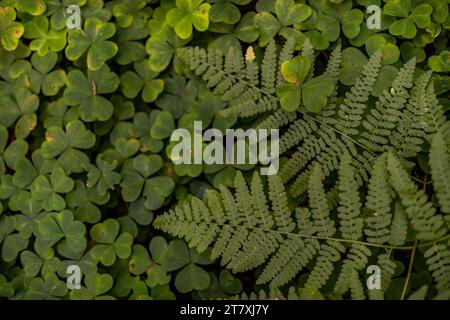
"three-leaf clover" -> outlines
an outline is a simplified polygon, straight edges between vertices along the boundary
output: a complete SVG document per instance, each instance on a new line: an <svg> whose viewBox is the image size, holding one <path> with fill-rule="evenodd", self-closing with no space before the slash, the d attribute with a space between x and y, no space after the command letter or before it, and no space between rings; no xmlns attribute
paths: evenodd
<svg viewBox="0 0 450 320"><path fill-rule="evenodd" d="M59 165L68 173L72 172L80 172L85 171L86 165L90 163L90 161L86 154L77 149L88 149L94 146L96 139L95 135L85 127L84 123L78 120L72 120L65 127L65 131L60 127L52 127L47 130L45 140L42 144L42 154L47 159L51 159L59 156L58 161Z"/></svg>
<svg viewBox="0 0 450 320"><path fill-rule="evenodd" d="M402 18L389 25L389 31L392 35L401 36L408 39L414 38L417 34L417 30L416 26L423 29L427 28L431 23L431 15L433 11L433 7L429 4L425 3L420 4L414 8L410 15L411 4L411 0L392 0L387 2L382 11L387 15L393 16Z"/></svg>
<svg viewBox="0 0 450 320"><path fill-rule="evenodd" d="M138 199L141 194L145 182L150 176L159 171L163 164L162 158L158 155L149 155L139 154L132 162L127 162L123 167L122 171L122 175L123 179L121 183L122 195L126 201L134 201Z"/></svg>
<svg viewBox="0 0 450 320"><path fill-rule="evenodd" d="M310 72L313 62L311 57L305 56L298 56L290 60L284 62L281 67L281 71L283 78L288 82L279 86L277 90L277 94L279 97L282 108L288 111L295 111L301 104L305 107L306 111L317 113L321 111L326 105L328 98L332 93L334 88L334 83L332 79L325 75L313 78L308 80L307 78Z"/></svg>
<svg viewBox="0 0 450 320"><path fill-rule="evenodd" d="M123 0L113 6L112 11L113 16L116 18L118 25L122 28L128 28L133 22L135 18L141 16L143 21L147 20L151 13L151 8L145 8L148 1L144 0Z"/></svg>
<svg viewBox="0 0 450 320"><path fill-rule="evenodd" d="M16 17L16 13L13 7L0 7L0 43L3 48L8 51L12 51L16 49L19 43L19 40L22 36L24 32L24 26L20 23L15 21Z"/></svg>
<svg viewBox="0 0 450 320"><path fill-rule="evenodd" d="M99 69L104 66L105 62L115 56L118 51L118 47L116 43L107 40L115 34L116 29L113 23L106 23L96 18L90 18L85 21L84 30L79 29L70 31L68 39L69 44L66 48L66 55L68 59L73 61L79 59L87 51L87 65L89 69L94 71Z"/></svg>
<svg viewBox="0 0 450 320"><path fill-rule="evenodd" d="M428 60L428 64L430 68L434 71L439 72L450 72L450 51L446 50L444 50L437 56L438 55L431 56Z"/></svg>
<svg viewBox="0 0 450 320"><path fill-rule="evenodd" d="M81 253L85 250L87 245L86 235L86 227L82 222L74 220L73 213L68 210L64 210L64 211L47 214L37 221L38 231L36 237L35 247L37 252L44 253L58 243L58 252L61 253L68 250L75 253Z"/></svg>
<svg viewBox="0 0 450 320"><path fill-rule="evenodd" d="M20 12L26 12L30 14L35 16L39 16L43 14L44 13L46 9L46 5L45 0L15 0L15 5L16 9Z"/></svg>
<svg viewBox="0 0 450 320"><path fill-rule="evenodd" d="M260 32L259 45L264 46L278 33L282 34L285 38L292 36L298 38L300 35L298 31L288 27L298 23L299 23L307 19L312 13L312 9L308 5L301 3L296 3L292 0L276 0L274 7L274 11L276 18L272 13L264 11L257 13L254 18L254 22L259 28Z"/></svg>
<svg viewBox="0 0 450 320"><path fill-rule="evenodd" d="M182 39L188 39L192 34L193 27L199 31L207 31L209 24L209 12L212 6L208 3L203 3L203 0L176 0L176 8L170 10L167 15L167 21L170 26L173 27L177 35Z"/></svg>
<svg viewBox="0 0 450 320"><path fill-rule="evenodd" d="M92 257L106 266L112 266L118 257L121 259L125 259L129 257L131 253L131 248L133 241L133 237L130 233L126 232L119 235L120 226L118 221L114 219L108 219L101 223L94 225L90 231L91 238L99 244L95 245L91 250L90 253Z"/></svg>
<svg viewBox="0 0 450 320"><path fill-rule="evenodd" d="M64 297L67 293L67 287L66 283L62 281L58 278L56 274L49 274L44 278L35 278L30 281L28 289L25 296L25 299L34 300L50 300L59 299L60 297Z"/></svg>
<svg viewBox="0 0 450 320"><path fill-rule="evenodd" d="M43 201L43 208L48 211L59 211L63 210L66 206L65 199L59 194L65 194L73 190L74 184L73 180L67 176L63 169L57 167L53 169L53 170L50 176L50 180L46 177L42 175L38 176L34 181L31 187L32 194L35 199Z"/></svg>
<svg viewBox="0 0 450 320"><path fill-rule="evenodd" d="M152 19L148 23L151 35L146 42L146 50L149 55L149 62L150 66L154 71L159 72L163 71L169 64L177 48L184 46L190 39L181 39L169 25L167 21L167 14L173 8L166 2L159 7L154 11Z"/></svg>
<svg viewBox="0 0 450 320"><path fill-rule="evenodd" d="M67 87L64 92L64 101L71 106L79 106L79 112L82 120L88 122L97 121L105 121L111 118L114 112L114 108L111 102L107 99L101 96L100 94L106 94L115 92L120 82L120 80L117 74L110 71L109 67L106 65L95 71L88 71L87 77L81 70L74 70L69 72L67 80Z"/></svg>
<svg viewBox="0 0 450 320"><path fill-rule="evenodd" d="M33 39L29 45L30 50L35 51L41 56L45 56L49 50L53 52L58 52L64 49L66 45L66 30L57 30L50 27L48 19L44 16L38 16L33 19L25 24L25 30L24 37L28 39Z"/></svg>
<svg viewBox="0 0 450 320"><path fill-rule="evenodd" d="M88 166L88 180L86 184L91 188L95 187L97 189L97 193L101 196L105 196L108 190L113 189L116 184L120 183L122 176L118 173L114 171L118 164L116 160L109 162L101 158L101 154L96 159L97 167L93 166Z"/></svg>
<svg viewBox="0 0 450 320"><path fill-rule="evenodd" d="M33 94L27 88L20 88L10 96L6 95L2 95L0 98L0 124L6 127L10 126L18 120L16 125L15 132L18 138L26 138L31 131L37 126L37 117L35 113L39 106L39 97Z"/></svg>
<svg viewBox="0 0 450 320"><path fill-rule="evenodd" d="M141 91L141 96L144 101L149 103L155 101L159 94L163 91L164 87L164 80L160 79L155 79L159 73L152 70L149 60L144 60L139 62L134 63L135 72L131 71L125 72L120 78L122 90L125 96L130 99L134 99Z"/></svg>
<svg viewBox="0 0 450 320"><path fill-rule="evenodd" d="M114 299L112 296L104 295L107 292L113 287L114 280L111 275L107 274L95 274L86 276L84 281L86 287L83 287L77 290L70 291L70 298L76 300L92 300L96 299L99 300Z"/></svg>
<svg viewBox="0 0 450 320"><path fill-rule="evenodd" d="M52 71L55 66L57 62L58 57L57 53L52 52L48 52L45 56L41 56L35 52L31 57L31 60L33 68L28 71L27 74L30 80L30 88L37 94L39 94L41 90L44 95L49 96L55 96L59 91L66 83L67 78L65 70L60 69Z"/></svg>
<svg viewBox="0 0 450 320"><path fill-rule="evenodd" d="M93 224L98 222L101 218L101 212L97 205L102 205L106 203L110 198L109 192L101 196L99 193L97 188L87 188L85 184L81 181L77 180L73 191L66 195L66 201L68 206L75 209L74 214L77 219L81 221L86 222Z"/></svg>

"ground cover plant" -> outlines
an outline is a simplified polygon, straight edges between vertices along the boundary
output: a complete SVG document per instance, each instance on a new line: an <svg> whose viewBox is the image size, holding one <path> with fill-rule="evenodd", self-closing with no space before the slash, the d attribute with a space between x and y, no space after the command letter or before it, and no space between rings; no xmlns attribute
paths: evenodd
<svg viewBox="0 0 450 320"><path fill-rule="evenodd" d="M448 43L450 32L450 0L0 0L0 297L6 299L438 299L450 300L450 51ZM195 136L195 121L201 121L202 130L253 129L279 132L279 167L274 174L264 175L260 163L214 163L203 156L202 162L180 163L172 151L178 147L171 135L179 129ZM214 145L211 140L189 146L189 157L197 158L198 152Z"/></svg>

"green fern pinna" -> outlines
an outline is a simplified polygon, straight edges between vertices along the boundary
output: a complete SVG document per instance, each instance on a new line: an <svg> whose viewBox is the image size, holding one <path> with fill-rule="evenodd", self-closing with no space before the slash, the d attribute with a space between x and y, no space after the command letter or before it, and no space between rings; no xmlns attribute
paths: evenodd
<svg viewBox="0 0 450 320"><path fill-rule="evenodd" d="M338 45L331 54L326 69L321 76L331 80L334 87L321 110L310 111L300 100L294 111L284 110L277 88L289 82L283 71L283 65L293 59L294 41L288 40L278 54L274 41L269 44L260 65L249 48L246 56L232 48L224 57L220 52L194 48L181 48L177 55L228 104L225 113L254 121L257 128L281 129L280 150L287 158L278 175L262 178L256 172L251 178L237 172L232 190L222 186L219 192L207 191L203 199L192 198L156 218L154 225L159 229L186 240L191 247L203 251L212 245L212 258L220 257L223 265L235 272L257 269L257 284L269 284L270 293L262 292L240 298L279 298L286 291L289 298L322 298L383 299L397 269L396 254L409 254L409 264L401 298L405 298L415 257L422 253L433 277L431 289L426 286L413 294L411 298L423 297L429 288L436 298L450 299L450 125L435 95L430 72L416 72L414 58L406 63L388 88L376 100L372 95L382 63L381 51L371 57L351 88L338 87L341 49ZM414 160L422 150L429 150L425 163L431 174L430 182L414 177ZM377 265L381 271L381 286L368 290L365 281L369 265ZM314 51L307 41L300 55L314 61ZM315 66L311 64L303 80L315 79ZM298 275L300 286L286 290Z"/></svg>

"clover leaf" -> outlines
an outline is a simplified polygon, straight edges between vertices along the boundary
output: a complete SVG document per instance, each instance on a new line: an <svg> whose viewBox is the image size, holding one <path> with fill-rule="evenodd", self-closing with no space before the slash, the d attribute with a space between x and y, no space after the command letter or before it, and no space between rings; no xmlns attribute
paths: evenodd
<svg viewBox="0 0 450 320"><path fill-rule="evenodd" d="M15 4L16 8L19 12L26 12L32 15L37 16L41 15L45 12L46 8L46 4L44 0L16 0Z"/></svg>
<svg viewBox="0 0 450 320"><path fill-rule="evenodd" d="M211 255L211 251L210 249L203 251L205 252L200 253L194 249L190 249L190 263L181 270L177 275L175 279L175 286L179 292L186 293L195 290L201 291L206 289L210 284L211 279L207 271L197 265L207 265L213 263L210 257Z"/></svg>
<svg viewBox="0 0 450 320"><path fill-rule="evenodd" d="M0 275L0 297L8 298L13 296L15 291L12 283L9 283L4 275Z"/></svg>
<svg viewBox="0 0 450 320"><path fill-rule="evenodd" d="M105 62L115 56L118 51L118 47L116 43L107 40L115 34L116 29L113 23L106 23L96 18L90 18L85 21L84 30L73 30L69 32L68 42L69 44L66 48L66 55L68 59L73 61L79 59L87 51L87 65L90 70L98 70L104 66Z"/></svg>
<svg viewBox="0 0 450 320"><path fill-rule="evenodd" d="M129 257L131 253L131 247L133 240L133 236L129 233L123 233L119 235L120 224L115 219L106 219L103 223L99 223L93 226L90 232L92 239L98 243L89 251L92 257L106 266L112 266L118 257L121 259L125 259Z"/></svg>
<svg viewBox="0 0 450 320"><path fill-rule="evenodd" d="M26 138L31 131L37 126L37 118L35 112L38 108L39 104L39 97L33 94L27 88L20 88L10 96L4 95L0 97L0 124L6 127L10 126L18 120L15 128L15 132L18 138Z"/></svg>
<svg viewBox="0 0 450 320"><path fill-rule="evenodd" d="M150 67L156 72L160 72L167 68L177 48L183 47L190 39L181 39L169 25L167 21L167 13L174 7L166 2L165 4L155 10L152 18L148 23L151 35L146 43L146 50L150 57L149 58Z"/></svg>
<svg viewBox="0 0 450 320"><path fill-rule="evenodd" d="M0 43L3 48L8 51L12 51L16 49L19 43L19 40L22 36L24 32L24 26L20 23L15 21L16 17L16 13L13 7L0 7Z"/></svg>
<svg viewBox="0 0 450 320"><path fill-rule="evenodd" d="M151 8L146 8L147 0L124 0L114 5L112 9L112 14L116 19L118 25L122 28L128 28L133 22L135 18L141 16L143 21L146 21L151 14Z"/></svg>
<svg viewBox="0 0 450 320"><path fill-rule="evenodd" d="M95 71L88 71L87 77L81 70L74 70L69 73L67 79L67 87L64 92L64 101L71 106L79 106L79 110L81 118L84 121L90 122L98 120L99 121L106 121L113 115L114 109L112 103L107 99L100 95L114 92L117 88L120 82L120 80L116 73L110 71L109 67L106 65Z"/></svg>
<svg viewBox="0 0 450 320"><path fill-rule="evenodd" d="M100 154L96 159L97 167L93 166L88 166L88 180L86 184L91 188L95 187L98 194L102 197L106 195L108 190L112 190L116 184L119 184L122 178L120 174L114 171L118 164L114 159L111 163L102 159Z"/></svg>
<svg viewBox="0 0 450 320"><path fill-rule="evenodd" d="M424 3L415 6L410 15L411 5L411 1L407 0L403 1L391 0L384 6L383 11L386 14L392 16L399 17L402 18L392 23L389 27L389 31L392 35L401 36L408 39L411 39L415 37L417 33L417 29L416 27L424 29L430 26L431 22L431 15L433 11L433 7L430 4Z"/></svg>
<svg viewBox="0 0 450 320"><path fill-rule="evenodd" d="M74 215L76 219L81 221L86 222L93 224L98 222L101 218L101 212L97 205L102 205L106 203L110 198L109 192L102 196L99 193L97 188L87 188L85 184L81 181L77 180L73 191L66 195L66 201L69 207L75 208Z"/></svg>
<svg viewBox="0 0 450 320"><path fill-rule="evenodd" d="M51 159L59 156L58 163L67 173L74 172L80 172L84 171L86 166L89 162L87 155L79 150L77 149L89 149L95 144L96 138L94 134L86 128L82 121L75 120L70 122L65 126L65 130L59 127L52 127L48 129L45 136L45 140L42 144L42 153L45 159Z"/></svg>
<svg viewBox="0 0 450 320"><path fill-rule="evenodd" d="M26 292L25 299L34 300L52 300L57 299L66 295L67 293L67 288L66 283L62 282L55 274L51 274L44 278L36 278L32 279Z"/></svg>
<svg viewBox="0 0 450 320"><path fill-rule="evenodd" d="M183 268L177 276L175 280L175 285L177 289L180 293L187 293L193 290L203 290L207 288L210 283L210 279L209 275L205 270L191 262L187 267Z"/></svg>
<svg viewBox="0 0 450 320"><path fill-rule="evenodd" d="M284 62L281 67L281 72L287 83L282 84L277 90L277 94L280 98L280 103L283 109L290 111L296 110L301 104L305 107L306 111L317 113L321 111L326 105L328 98L331 94L333 92L334 86L333 80L329 77L324 75L307 80L307 77L310 72L312 64L312 58L305 56L298 56L290 60Z"/></svg>
<svg viewBox="0 0 450 320"><path fill-rule="evenodd" d="M123 179L121 183L122 193L123 196L126 201L134 201L138 199L141 194L145 182L150 176L159 171L163 164L162 158L158 155L151 155L147 156L142 154L134 158L132 166L126 167L122 170Z"/></svg>
<svg viewBox="0 0 450 320"><path fill-rule="evenodd" d="M160 95L156 101L157 106L164 111L167 111L171 113L175 119L179 118L185 111L186 106L192 105L194 102L197 95L197 87L195 82L191 81L187 82L185 77L179 76L175 76L170 78L165 78L164 92Z"/></svg>
<svg viewBox="0 0 450 320"><path fill-rule="evenodd" d="M151 253L152 261L147 269L147 278L146 282L149 287L155 287L159 285L164 285L169 283L171 277L168 273L179 269L188 264L190 260L189 255L189 251L185 242L180 240L173 240L168 244L166 240L160 236L152 237L149 248Z"/></svg>
<svg viewBox="0 0 450 320"><path fill-rule="evenodd" d="M98 299L96 300L115 299L112 297L104 294L108 292L113 286L114 280L110 274L106 274L87 275L84 281L86 286L81 288L82 289L70 291L70 295L71 299L78 300L91 300Z"/></svg>
<svg viewBox="0 0 450 320"><path fill-rule="evenodd" d="M66 45L66 30L57 30L52 28L49 24L48 19L44 16L38 16L25 24L25 30L24 37L28 39L33 39L29 45L30 50L35 51L41 56L45 56L49 50L53 52L58 52L64 49Z"/></svg>
<svg viewBox="0 0 450 320"><path fill-rule="evenodd" d="M163 205L165 200L172 192L174 190L175 184L172 178L167 176L156 176L158 177L153 177L147 180L144 189L144 195L146 199L145 204L148 209L153 210L159 209Z"/></svg>
<svg viewBox="0 0 450 320"><path fill-rule="evenodd" d="M192 34L193 27L199 31L207 31L209 24L209 12L212 6L208 3L202 3L204 0L176 0L176 8L170 10L167 15L167 23L172 27L173 27L177 35L182 39L188 39Z"/></svg>
<svg viewBox="0 0 450 320"><path fill-rule="evenodd" d="M58 243L58 252L59 252L66 247L73 252L80 253L86 249L87 243L85 235L86 231L86 227L82 222L74 220L73 213L67 209L61 212L49 213L44 216L37 222L38 226L38 231L36 237L35 247L38 252L44 252L48 250Z"/></svg>
<svg viewBox="0 0 450 320"><path fill-rule="evenodd" d="M215 1L211 8L210 13L210 18L211 22L219 23L222 22L229 24L234 24L240 21L241 15L239 8L234 5L232 1L222 0L218 0L220 1Z"/></svg>
<svg viewBox="0 0 450 320"><path fill-rule="evenodd" d="M48 258L43 258L31 251L26 250L21 253L20 259L24 268L25 274L28 277L36 277L40 273L45 277L48 275L55 274L60 268L61 261L57 257L53 256Z"/></svg>
<svg viewBox="0 0 450 320"><path fill-rule="evenodd" d="M288 27L306 20L310 17L313 11L308 5L301 3L296 3L292 0L276 0L274 6L274 13L276 17L269 11L258 12L254 18L254 24L259 27L260 34L259 43L260 46L265 46L273 37L279 33L286 35L290 35L294 34L294 38L299 37L297 30Z"/></svg>
<svg viewBox="0 0 450 320"><path fill-rule="evenodd" d="M118 28L117 37L117 41L119 49L116 59L117 62L122 65L126 65L135 62L141 61L146 57L146 53L145 46L139 41L148 37L149 32L145 25L141 25L134 21L128 28Z"/></svg>
<svg viewBox="0 0 450 320"><path fill-rule="evenodd" d="M170 112L164 111L157 114L155 121L152 127L151 128L151 136L156 139L161 140L170 137L172 133L175 129L175 125L172 114Z"/></svg>
<svg viewBox="0 0 450 320"><path fill-rule="evenodd" d="M84 6L88 0L53 0L51 1L47 1L47 9L46 14L51 15L50 22L53 29L60 30L66 28L67 12L67 8L72 5L80 7Z"/></svg>
<svg viewBox="0 0 450 320"><path fill-rule="evenodd" d="M14 79L18 78L23 75L26 75L29 83L29 87L33 93L38 94L42 91L43 94L47 96L55 96L66 83L66 73L64 70L60 69L52 71L56 64L58 59L57 53L49 52L45 55L41 57L38 53L34 53L31 57L31 65L27 64L24 68L20 68L14 69ZM25 62L25 60L20 60L15 63L11 69L19 66L20 62Z"/></svg>
<svg viewBox="0 0 450 320"><path fill-rule="evenodd" d="M120 79L123 93L128 99L133 99L141 92L142 99L146 102L151 102L155 101L159 94L163 91L164 87L164 80L160 79L154 79L158 76L158 72L153 71L150 64L148 60L143 61L134 63L134 68L136 72L128 71L123 74Z"/></svg>
<svg viewBox="0 0 450 320"><path fill-rule="evenodd" d="M438 55L431 56L428 60L428 64L430 68L434 71L439 72L450 72L450 51L446 50L444 50L437 56Z"/></svg>
<svg viewBox="0 0 450 320"><path fill-rule="evenodd" d="M381 50L382 54L382 58L383 64L391 64L396 63L400 56L400 50L390 38L379 35L375 35L371 37L366 41L366 51L369 56L373 55L376 51Z"/></svg>
<svg viewBox="0 0 450 320"><path fill-rule="evenodd" d="M364 53L358 49L353 47L348 47L350 48L345 48L342 52L342 59L340 71L340 82L348 86L353 85L357 78L361 73L368 60Z"/></svg>
<svg viewBox="0 0 450 320"><path fill-rule="evenodd" d="M38 176L34 181L31 187L32 194L35 199L43 201L43 208L48 211L59 211L65 209L66 205L64 199L60 194L64 194L73 190L74 184L73 180L65 175L64 169L56 167L51 173L50 180L46 177L42 175Z"/></svg>
<svg viewBox="0 0 450 320"><path fill-rule="evenodd" d="M6 236L3 241L2 250L2 257L3 261L10 262L15 260L21 251L22 251L27 248L28 244L28 239L24 239L17 233L13 233Z"/></svg>

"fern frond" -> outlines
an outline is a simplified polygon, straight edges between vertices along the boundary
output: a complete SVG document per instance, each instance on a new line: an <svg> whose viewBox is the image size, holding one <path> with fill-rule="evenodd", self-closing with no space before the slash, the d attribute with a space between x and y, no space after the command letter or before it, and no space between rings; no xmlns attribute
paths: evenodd
<svg viewBox="0 0 450 320"><path fill-rule="evenodd" d="M358 243L354 243L351 247L347 255L347 258L343 261L342 268L339 274L334 290L337 293L342 295L346 293L349 289L356 290L356 294L358 290L356 283L357 282L353 274L355 271L359 271L363 269L367 264L369 255L371 257L371 252L369 248L365 246Z"/></svg>
<svg viewBox="0 0 450 320"><path fill-rule="evenodd" d="M263 119L260 123L256 125L256 130L263 129L278 129L289 124L297 118L297 113L293 112L288 112L283 109L280 109L271 114Z"/></svg>
<svg viewBox="0 0 450 320"><path fill-rule="evenodd" d="M441 127L445 126L446 121L442 107L439 103L434 92L433 84L429 82L431 76L431 72L426 72L417 79L411 91L411 96L402 113L401 120L398 124L390 137L390 141L398 156L402 158L410 158L416 156L420 151L425 137L438 131Z"/></svg>
<svg viewBox="0 0 450 320"><path fill-rule="evenodd" d="M364 288L360 279L359 274L356 269L352 269L350 279L350 286L351 296L352 300L365 300Z"/></svg>
<svg viewBox="0 0 450 320"><path fill-rule="evenodd" d="M370 215L366 219L366 223L368 227L364 230L367 236L368 241L381 244L388 242L390 233L390 227L392 215L390 214L391 209L390 205L391 203L390 190L387 182L386 159L386 155L384 154L377 159L374 165L371 178L368 184L368 189L366 199L366 206L370 211Z"/></svg>
<svg viewBox="0 0 450 320"><path fill-rule="evenodd" d="M361 123L363 114L366 108L368 99L370 95L378 75L381 65L381 51L378 51L371 56L367 64L364 68L362 74L356 81L350 91L346 93L346 97L343 104L341 104L338 113L340 120L335 127L343 133L349 135L357 135L358 131L357 129Z"/></svg>
<svg viewBox="0 0 450 320"><path fill-rule="evenodd" d="M285 191L281 180L278 175L272 175L268 177L269 183L269 195L272 205L272 210L274 217L275 223L279 231L290 232L295 228L295 224L291 217L291 213L288 207L287 196Z"/></svg>
<svg viewBox="0 0 450 320"><path fill-rule="evenodd" d="M442 215L437 214L433 204L427 201L427 197L423 190L418 190L399 160L389 151L387 158L387 167L390 174L390 180L392 185L398 194L402 203L405 207L407 216L411 222L412 227L417 231L417 239L432 240L437 238L443 236L446 232Z"/></svg>
<svg viewBox="0 0 450 320"><path fill-rule="evenodd" d="M429 158L429 162L431 169L434 190L439 201L441 211L447 214L450 214L450 154L447 146L441 133L437 132L432 138Z"/></svg>
<svg viewBox="0 0 450 320"><path fill-rule="evenodd" d="M327 202L327 200L323 185L323 174L320 165L316 164L313 168L311 173L309 182L308 187L309 205L311 209L313 219L317 235L327 237L331 237L335 234L336 230L334 223L329 217L330 213Z"/></svg>
<svg viewBox="0 0 450 320"><path fill-rule="evenodd" d="M275 43L272 39L268 44L266 48L265 54L262 62L261 73L261 85L263 90L268 93L273 94L276 88L276 82L278 73L277 66L277 49Z"/></svg>
<svg viewBox="0 0 450 320"><path fill-rule="evenodd" d="M319 250L317 259L313 269L312 269L304 286L304 288L313 288L320 289L327 281L331 275L334 269L334 264L341 259L341 254L345 252L345 248L340 242L332 241L327 241L322 244L320 250Z"/></svg>
<svg viewBox="0 0 450 320"><path fill-rule="evenodd" d="M431 246L424 254L428 268L436 282L436 287L439 291L450 290L450 240L445 243L436 243Z"/></svg>
<svg viewBox="0 0 450 320"><path fill-rule="evenodd" d="M382 95L371 110L362 124L366 130L361 133L359 141L370 150L377 152L385 152L388 145L391 132L395 127L401 118L401 111L404 107L409 95L408 90L412 85L412 80L416 63L415 57L408 62L404 66L399 72L394 80L390 90L385 90Z"/></svg>
<svg viewBox="0 0 450 320"><path fill-rule="evenodd" d="M389 241L390 244L400 246L405 244L406 240L408 225L407 217L406 216L405 209L400 202L396 202L394 208L394 213L391 226Z"/></svg>
<svg viewBox="0 0 450 320"><path fill-rule="evenodd" d="M383 253L378 256L376 265L380 268L381 272L381 276L380 281L381 281L381 285L380 289L373 288L369 290L368 295L371 300L383 300L386 292L389 287L390 283L395 272L396 266L395 262L390 258L391 255L389 251L388 253Z"/></svg>
<svg viewBox="0 0 450 320"><path fill-rule="evenodd" d="M363 220L360 216L361 210L361 204L359 194L358 185L354 177L354 170L351 164L351 159L349 154L344 154L341 163L339 170L339 178L338 183L339 195L339 199L338 215L340 223L340 231L344 239L358 240L362 237L363 231Z"/></svg>

